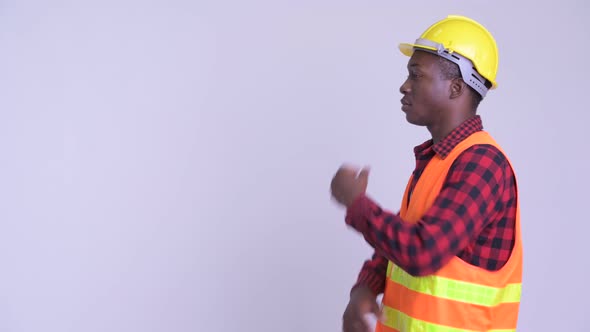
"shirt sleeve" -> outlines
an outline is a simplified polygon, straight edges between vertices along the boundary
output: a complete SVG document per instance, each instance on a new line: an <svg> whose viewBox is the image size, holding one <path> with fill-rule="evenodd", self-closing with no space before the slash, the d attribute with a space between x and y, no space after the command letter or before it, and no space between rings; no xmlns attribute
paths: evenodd
<svg viewBox="0 0 590 332"><path fill-rule="evenodd" d="M360 195L347 210L346 223L361 233L369 244L387 259L391 260L410 274L416 276L422 276L434 273L465 248L488 223L490 215L501 211L504 207L501 199L504 183L506 160L500 150L488 145L476 145L463 152L455 161L450 169L442 188L433 205L417 223L406 223L396 214L386 211L366 195Z"/></svg>
<svg viewBox="0 0 590 332"><path fill-rule="evenodd" d="M360 286L364 286L369 288L376 296L384 292L385 287L387 264L388 266L388 260L383 256L376 252L375 252L371 259L365 261L359 274L356 282L353 286L351 291Z"/></svg>

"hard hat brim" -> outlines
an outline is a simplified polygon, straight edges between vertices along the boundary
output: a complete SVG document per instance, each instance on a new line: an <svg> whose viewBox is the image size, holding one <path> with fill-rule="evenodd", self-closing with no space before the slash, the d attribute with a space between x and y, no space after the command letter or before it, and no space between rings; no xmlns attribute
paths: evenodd
<svg viewBox="0 0 590 332"><path fill-rule="evenodd" d="M423 49L431 51L437 51L437 48L424 45L415 44L407 43L400 43L398 47L402 54L406 56L411 57L416 49ZM496 81L489 81L493 84L490 90L496 89L498 85Z"/></svg>
<svg viewBox="0 0 590 332"><path fill-rule="evenodd" d="M406 43L403 43L399 44L399 49L401 53L407 56L411 56L414 52L415 48L420 48L429 50L436 51L436 48L432 47L429 47L421 45Z"/></svg>

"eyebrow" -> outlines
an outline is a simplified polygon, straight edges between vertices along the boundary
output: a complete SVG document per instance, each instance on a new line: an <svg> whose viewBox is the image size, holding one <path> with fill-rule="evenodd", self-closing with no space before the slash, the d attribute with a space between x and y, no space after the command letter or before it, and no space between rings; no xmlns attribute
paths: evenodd
<svg viewBox="0 0 590 332"><path fill-rule="evenodd" d="M410 63L407 67L408 70L418 70L422 67L419 64L415 63L411 64Z"/></svg>

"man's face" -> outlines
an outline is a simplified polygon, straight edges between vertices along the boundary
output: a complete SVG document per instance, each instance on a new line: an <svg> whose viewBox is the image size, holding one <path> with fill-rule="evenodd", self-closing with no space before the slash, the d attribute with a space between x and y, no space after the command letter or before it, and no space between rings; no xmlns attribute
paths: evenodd
<svg viewBox="0 0 590 332"><path fill-rule="evenodd" d="M450 81L443 79L439 66L438 56L422 51L415 51L408 62L408 77L399 90L403 94L402 103L402 111L406 114L406 118L409 123L422 126L431 126L435 125L440 121L442 112L447 106L449 98L450 86Z"/></svg>

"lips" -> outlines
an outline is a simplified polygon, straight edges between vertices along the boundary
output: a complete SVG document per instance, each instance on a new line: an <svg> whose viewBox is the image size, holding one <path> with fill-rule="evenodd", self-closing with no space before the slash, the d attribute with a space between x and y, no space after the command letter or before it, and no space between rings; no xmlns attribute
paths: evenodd
<svg viewBox="0 0 590 332"><path fill-rule="evenodd" d="M402 98L400 101L402 105L401 108L402 111L405 112L409 111L411 104L406 98Z"/></svg>

